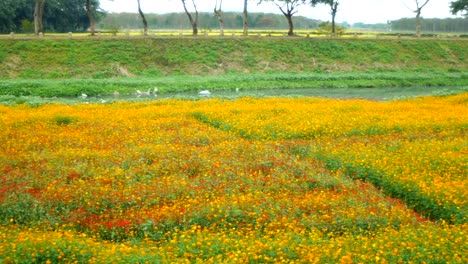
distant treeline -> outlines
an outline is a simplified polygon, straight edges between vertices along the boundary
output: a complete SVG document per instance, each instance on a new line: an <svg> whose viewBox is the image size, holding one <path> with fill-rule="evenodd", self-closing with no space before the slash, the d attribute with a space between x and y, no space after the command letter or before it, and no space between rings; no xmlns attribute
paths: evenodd
<svg viewBox="0 0 468 264"><path fill-rule="evenodd" d="M170 13L166 14L145 14L150 29L191 29L191 25L185 13ZM143 27L141 17L135 13L110 13L100 21L99 26L102 29L137 29ZM283 15L266 13L248 13L249 28L258 29L287 29L288 25L287 21ZM242 13L230 12L224 12L222 16L226 29L241 29L243 25ZM201 30L215 30L219 28L218 19L211 13L200 13L198 25ZM294 15L293 19L295 29L315 29L322 21Z"/></svg>
<svg viewBox="0 0 468 264"><path fill-rule="evenodd" d="M422 18L422 31L427 33L438 32L449 32L464 33L468 32L468 18L447 18L443 19L433 18L427 18L429 19ZM387 23L367 24L363 23L354 23L351 27L355 29L363 29L379 31L407 32L414 32L416 23L415 18L403 18L398 20L390 21Z"/></svg>
<svg viewBox="0 0 468 264"><path fill-rule="evenodd" d="M423 32L458 32L463 33L468 32L468 18L466 17L464 18L448 18L442 19L432 18L422 19L421 27ZM390 28L394 31L414 31L415 25L415 18L404 18L397 20L390 22Z"/></svg>
<svg viewBox="0 0 468 264"><path fill-rule="evenodd" d="M171 29L190 29L191 26L185 13L170 13L166 14L145 14L150 30ZM109 13L101 20L99 24L100 29L109 30L138 29L142 27L141 17L135 13ZM427 19L422 19L422 32L468 32L468 18L450 18L440 19L431 18ZM351 25L347 23L338 23L342 28L364 29L382 31L399 31L403 32L415 30L415 18L403 18L398 20L390 21L387 23L367 24L363 23L355 23ZM284 16L280 14L262 13L249 13L248 18L249 28L254 29L288 29L287 21ZM224 12L223 17L226 29L241 29L243 26L242 14L237 12ZM211 13L199 13L199 28L203 30L215 30L219 28L218 19ZM294 15L293 20L295 29L316 29L322 21Z"/></svg>

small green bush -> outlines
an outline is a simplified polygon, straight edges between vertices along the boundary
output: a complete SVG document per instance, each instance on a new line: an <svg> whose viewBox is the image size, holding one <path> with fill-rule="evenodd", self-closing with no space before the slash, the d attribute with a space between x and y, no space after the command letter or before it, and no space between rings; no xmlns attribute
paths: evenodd
<svg viewBox="0 0 468 264"><path fill-rule="evenodd" d="M60 126L63 125L67 125L73 122L75 118L67 116L63 116L57 115L59 116L55 116L55 123Z"/></svg>
<svg viewBox="0 0 468 264"><path fill-rule="evenodd" d="M318 25L318 31L322 34L331 34L332 32L332 24L329 22L323 22ZM346 29L338 25L335 25L335 34L338 36L340 36L344 34L345 30Z"/></svg>

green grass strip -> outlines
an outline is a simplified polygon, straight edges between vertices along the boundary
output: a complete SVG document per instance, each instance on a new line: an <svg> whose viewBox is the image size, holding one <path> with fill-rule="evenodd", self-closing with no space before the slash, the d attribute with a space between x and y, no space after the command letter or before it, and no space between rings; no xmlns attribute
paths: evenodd
<svg viewBox="0 0 468 264"><path fill-rule="evenodd" d="M121 94L131 94L139 90L145 91L157 87L161 93L169 93L206 90L215 91L222 91L240 89L244 91L259 89L287 89L310 88L380 88L385 87L389 88L404 87L468 87L468 73L443 73L439 72L431 73L411 73L395 72L393 73L376 73L308 74L277 73L273 74L233 74L213 76L179 76L144 78L121 78L99 79L9 79L0 81L0 95L52 97L61 97L78 96L85 92L88 96L99 95L112 95L116 90Z"/></svg>
<svg viewBox="0 0 468 264"><path fill-rule="evenodd" d="M437 221L441 219L450 224L461 224L466 223L467 217L467 212L458 208L452 204L442 203L433 197L427 195L415 186L410 185L399 182L393 181L383 173L371 168L366 168L353 165L350 163L345 163L338 157L331 157L326 154L321 153L316 153L314 157L322 161L328 169L337 171L338 170L343 171L349 178L367 181L371 183L378 188L383 190L385 194L403 201L412 209L430 219Z"/></svg>

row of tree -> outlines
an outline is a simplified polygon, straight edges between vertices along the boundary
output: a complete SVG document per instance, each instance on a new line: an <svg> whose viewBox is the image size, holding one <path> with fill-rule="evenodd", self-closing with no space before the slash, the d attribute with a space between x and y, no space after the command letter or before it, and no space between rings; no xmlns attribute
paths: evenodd
<svg viewBox="0 0 468 264"><path fill-rule="evenodd" d="M293 15L297 13L299 8L304 5L309 5L313 7L319 4L323 4L329 7L331 18L331 33L335 35L336 27L335 19L339 9L338 8L340 4L340 0L257 0L260 5L263 2L272 2L277 6L288 22L288 35L294 35L294 26ZM192 13L188 11L186 0L181 0L184 8L184 10L187 15L192 26L194 35L198 34L198 12L196 6L195 0L191 0L192 6L193 6ZM413 11L416 15L415 19L416 29L416 34L419 38L421 34L421 16L423 8L428 4L430 0L414 0L415 7ZM468 0L457 0L451 2L450 6L452 13L465 12L465 16L468 12ZM218 0L216 3L214 11L219 21L219 25L221 30L221 34L223 34L224 28L224 22L221 16L221 10L222 0L221 0L218 7ZM247 8L248 0L244 0L243 18L244 34L246 34L248 22Z"/></svg>
<svg viewBox="0 0 468 264"><path fill-rule="evenodd" d="M112 13L106 15L98 24L99 28L104 30L137 29L142 27L142 23L141 16L136 13ZM149 28L156 29L176 29L185 30L191 28L187 20L185 13L177 13L155 14L145 14L145 16ZM283 15L270 13L248 13L248 26L252 29L283 29L289 26ZM243 28L243 14L240 12L223 12L222 17L225 29L239 29ZM219 28L219 23L218 18L211 13L207 12L200 12L198 24L200 29L205 30L211 30ZM312 29L317 28L321 21L300 16L295 16L293 19L295 27L301 29Z"/></svg>
<svg viewBox="0 0 468 264"><path fill-rule="evenodd" d="M438 32L451 32L464 33L468 32L468 18L446 18L442 19L434 18L424 18L421 22L421 31L425 33ZM142 24L140 15L136 13L112 13L106 15L97 26L102 30L116 31L128 29L136 29L141 28ZM372 24L358 23L350 24L345 22L337 24L337 28L344 28L363 29L379 31L407 32L414 31L415 25L415 18L404 18L384 23ZM169 13L165 14L146 14L147 26L152 29L169 29L186 30L192 28L186 21L186 13ZM281 14L263 13L249 13L248 16L249 29L263 30L283 29L288 27L288 23ZM238 12L224 12L223 17L224 25L226 29L239 29L243 27L243 20L242 13ZM199 27L204 31L210 31L219 27L219 21L212 13L202 12L199 15ZM293 20L296 29L308 30L320 28L322 21L294 15Z"/></svg>
<svg viewBox="0 0 468 264"><path fill-rule="evenodd" d="M20 28L30 28L34 27L34 32L38 34L46 29L53 31L59 31L63 32L72 31L81 31L88 28L93 36L95 21L102 17L103 13L99 11L99 0L1 0L5 3L0 6L0 32L16 31ZM336 29L335 22L335 18L337 14L340 0L250 0L250 2L256 1L259 5L263 2L272 2L277 6L286 19L288 26L288 35L294 35L294 22L293 17L303 5L315 6L319 4L323 4L328 6L331 14L331 30L334 34ZM189 20L194 35L198 35L199 15L196 4L196 0L181 0L185 14ZM430 0L409 0L414 1L415 5L414 11L416 15L415 19L416 27L416 33L419 37L421 30L421 16L423 8L428 4ZM222 0L215 0L214 13L220 28L221 34L223 34L225 25L222 9ZM450 2L450 7L453 13L463 12L468 13L468 0L458 0ZM249 0L243 0L242 24L245 36L248 31L249 22L248 6ZM140 0L136 2L143 26L145 35L147 34L148 22L140 5Z"/></svg>
<svg viewBox="0 0 468 264"><path fill-rule="evenodd" d="M272 2L277 6L286 19L288 24L288 35L294 35L294 24L293 17L298 11L300 6L305 5L315 6L318 4L324 4L329 6L332 20L331 26L332 33L335 33L336 29L335 24L335 18L338 10L339 0L257 0L259 5L263 2ZM187 5L187 0L181 0L183 5L184 10L192 26L193 34L198 35L198 24L199 14L196 5L195 0L191 0L191 11ZM217 0L214 8L214 12L218 20L221 34L222 36L224 32L224 21L222 17L222 0L220 0L218 5L218 0ZM248 0L244 0L243 11L243 29L244 35L247 35L248 29Z"/></svg>

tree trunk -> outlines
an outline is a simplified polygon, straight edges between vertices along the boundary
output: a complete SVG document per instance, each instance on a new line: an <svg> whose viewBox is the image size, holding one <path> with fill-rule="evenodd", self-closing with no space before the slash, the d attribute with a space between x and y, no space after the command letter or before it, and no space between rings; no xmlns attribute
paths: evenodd
<svg viewBox="0 0 468 264"><path fill-rule="evenodd" d="M335 15L332 15L332 35L335 35L336 33L335 17Z"/></svg>
<svg viewBox="0 0 468 264"><path fill-rule="evenodd" d="M244 0L243 18L243 35L246 36L248 35L248 19L247 4L248 0Z"/></svg>
<svg viewBox="0 0 468 264"><path fill-rule="evenodd" d="M285 15L287 19L289 28L288 35L289 36L293 36L294 34L294 27L292 18L292 14L287 14L289 15Z"/></svg>
<svg viewBox="0 0 468 264"><path fill-rule="evenodd" d="M87 14L89 19L90 25L90 32L93 37L95 34L95 23L94 18L93 11L90 4L90 0L86 0L86 6Z"/></svg>
<svg viewBox="0 0 468 264"><path fill-rule="evenodd" d="M220 11L216 11L215 9L215 13L218 19L219 24L220 28L220 36L224 36L224 22L221 16L221 12Z"/></svg>
<svg viewBox="0 0 468 264"><path fill-rule="evenodd" d="M338 2L334 2L334 4L332 1L331 5L332 5L331 11L332 17L332 35L335 35L336 33L336 25L335 20L338 9Z"/></svg>
<svg viewBox="0 0 468 264"><path fill-rule="evenodd" d="M419 8L416 13L416 37L420 38L421 36L421 22L420 17L421 11Z"/></svg>
<svg viewBox="0 0 468 264"><path fill-rule="evenodd" d="M142 13L140 2L140 0L136 0L138 1L138 11L142 19L142 20L144 27L144 36L147 36L148 34L148 24L143 12Z"/></svg>
<svg viewBox="0 0 468 264"><path fill-rule="evenodd" d="M425 2L421 5L419 4L419 0L415 0L416 4L416 10L414 11L416 14L416 37L421 37L421 12L423 8L424 7L428 4L429 0L425 0Z"/></svg>
<svg viewBox="0 0 468 264"><path fill-rule="evenodd" d="M216 5L214 9L214 13L216 16L218 20L220 28L220 36L224 36L224 22L222 18L222 13L221 8L222 4L222 0L220 2L219 9L217 9L217 3L216 1Z"/></svg>
<svg viewBox="0 0 468 264"><path fill-rule="evenodd" d="M185 12L187 15L192 26L192 31L194 36L198 35L198 24L197 26L198 20L198 12L196 8L196 6L194 0L192 0L193 5L195 10L195 17L194 19L188 10L186 6L185 0L180 0L182 1Z"/></svg>
<svg viewBox="0 0 468 264"><path fill-rule="evenodd" d="M304 3L305 3L305 1L297 0L293 0L289 1L286 1L286 9L285 9L280 5L278 3L274 2L275 4L280 10L286 18L287 19L289 28L288 32L288 36L293 36L294 34L294 26L292 18L295 13L298 13L295 10L298 6Z"/></svg>
<svg viewBox="0 0 468 264"><path fill-rule="evenodd" d="M44 33L43 22L43 17L46 1L47 0L35 0L34 17L35 34L38 35L41 33Z"/></svg>
<svg viewBox="0 0 468 264"><path fill-rule="evenodd" d="M40 26L41 27L40 23L41 19L39 13L40 4L40 0L35 0L34 15L34 25L35 29L34 30L36 35L38 35L41 30Z"/></svg>

